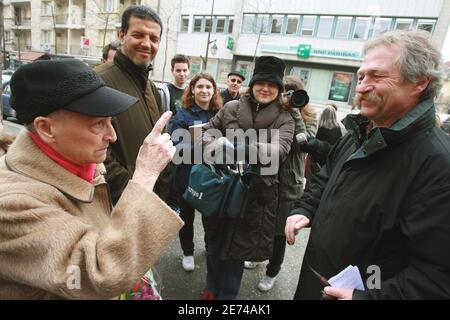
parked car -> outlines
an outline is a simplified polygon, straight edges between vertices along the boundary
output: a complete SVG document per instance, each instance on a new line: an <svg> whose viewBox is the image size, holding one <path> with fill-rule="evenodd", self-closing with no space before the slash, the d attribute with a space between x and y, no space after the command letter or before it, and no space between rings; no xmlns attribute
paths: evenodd
<svg viewBox="0 0 450 320"><path fill-rule="evenodd" d="M10 80L11 76L3 75L2 76L2 85L3 91L2 95L3 109L3 119L5 120L9 117L14 117L15 119L16 114L15 110L11 108L10 103L10 93L11 95L10 86Z"/></svg>

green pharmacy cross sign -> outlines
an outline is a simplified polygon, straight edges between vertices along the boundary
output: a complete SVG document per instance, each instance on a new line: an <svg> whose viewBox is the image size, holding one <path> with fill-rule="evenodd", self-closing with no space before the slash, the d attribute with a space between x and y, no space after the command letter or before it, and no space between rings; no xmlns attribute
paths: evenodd
<svg viewBox="0 0 450 320"><path fill-rule="evenodd" d="M226 48L230 50L233 50L234 44L234 38L229 36L227 38L226 44Z"/></svg>
<svg viewBox="0 0 450 320"><path fill-rule="evenodd" d="M302 58L306 58L310 57L311 45L307 45L301 44L298 46L297 55L297 56Z"/></svg>

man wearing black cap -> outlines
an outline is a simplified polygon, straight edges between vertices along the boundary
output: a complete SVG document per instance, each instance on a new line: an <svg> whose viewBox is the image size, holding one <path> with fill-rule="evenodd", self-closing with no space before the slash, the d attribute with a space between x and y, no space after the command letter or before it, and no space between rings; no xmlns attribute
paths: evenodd
<svg viewBox="0 0 450 320"><path fill-rule="evenodd" d="M222 92L221 93L221 97L222 95L224 105L228 102L234 100L239 100L240 96L240 89L245 78L240 72L236 71L233 71L228 74L227 83L228 88Z"/></svg>
<svg viewBox="0 0 450 320"><path fill-rule="evenodd" d="M169 136L160 132L171 116L170 112L163 115L145 140L137 159L136 171L113 210L104 177L105 168L102 164L106 157L108 145L117 139L110 118L125 111L136 103L137 99L108 87L92 69L78 60L69 59L55 61L40 61L25 65L17 70L11 80L11 106L17 111L17 117L25 126L0 162L0 299L44 299L67 298L71 299L112 298L131 289L138 278L144 275L181 227L182 222L152 191L156 179L175 152Z"/></svg>

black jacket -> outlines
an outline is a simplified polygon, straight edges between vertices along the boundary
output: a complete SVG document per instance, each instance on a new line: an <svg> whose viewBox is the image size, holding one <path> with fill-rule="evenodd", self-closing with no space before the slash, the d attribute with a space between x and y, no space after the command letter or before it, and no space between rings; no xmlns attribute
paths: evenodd
<svg viewBox="0 0 450 320"><path fill-rule="evenodd" d="M390 128L376 128L365 134L368 121L360 116L350 115L348 121L355 129L349 131L331 151L326 164L309 187L291 214L302 214L312 219L311 235L305 254L311 266L328 279L350 265L358 265L365 285L368 277L367 268L374 265L380 267L381 283L380 289L355 290L353 299L450 299L450 255L448 251L450 244L450 138L435 126L435 110L432 100L426 100L419 104ZM320 299L321 284L304 262L295 299Z"/></svg>

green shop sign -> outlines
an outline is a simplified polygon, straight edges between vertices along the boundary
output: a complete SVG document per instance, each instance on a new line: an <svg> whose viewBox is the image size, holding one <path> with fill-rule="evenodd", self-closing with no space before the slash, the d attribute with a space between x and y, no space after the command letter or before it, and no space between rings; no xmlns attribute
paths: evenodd
<svg viewBox="0 0 450 320"><path fill-rule="evenodd" d="M228 35L226 42L226 48L230 50L233 50L234 44L234 38L229 36Z"/></svg>
<svg viewBox="0 0 450 320"><path fill-rule="evenodd" d="M301 44L298 46L297 55L299 57L304 58L308 58L310 56L311 50L311 45L307 45Z"/></svg>
<svg viewBox="0 0 450 320"><path fill-rule="evenodd" d="M297 52L297 56L301 58L307 58L310 56L328 57L335 58L350 59L354 59L359 60L363 58L360 52L331 49L312 48L312 45L299 44Z"/></svg>

